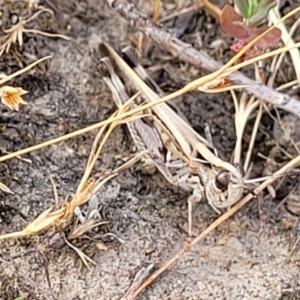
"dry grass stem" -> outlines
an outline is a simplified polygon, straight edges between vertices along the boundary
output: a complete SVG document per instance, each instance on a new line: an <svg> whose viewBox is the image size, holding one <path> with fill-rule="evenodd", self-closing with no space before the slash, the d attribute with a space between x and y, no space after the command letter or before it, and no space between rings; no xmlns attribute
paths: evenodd
<svg viewBox="0 0 300 300"><path fill-rule="evenodd" d="M263 111L264 105L258 100L257 102L259 105L258 113L257 114L252 132L250 142L248 148L244 165L244 170L248 170L250 166L251 159L251 155L254 147L255 140L259 127L261 119L263 115Z"/></svg>
<svg viewBox="0 0 300 300"><path fill-rule="evenodd" d="M0 85L2 85L10 80L11 80L16 77L28 71L34 67L36 65L40 63L45 60L52 58L52 56L51 55L42 58L34 62L20 70L10 75L3 77L5 78L0 79Z"/></svg>
<svg viewBox="0 0 300 300"><path fill-rule="evenodd" d="M0 240L8 238L15 238L35 234L43 230L52 226L56 226L58 229L62 229L68 225L72 218L76 207L77 207L89 201L90 197L95 193L108 181L124 169L130 166L143 156L146 153L142 153L134 157L115 170L104 172L96 177L89 177L94 165L100 154L104 145L111 133L118 125L135 119L135 116L125 120L116 120L112 122L107 122L100 130L95 139L84 174L75 194L71 201L65 203L59 208L53 211L52 207L43 212L23 230L22 231L5 234L0 236ZM113 117L121 114L128 109L128 105L133 101L134 97L133 97L111 116ZM104 137L101 141L99 147L96 146L108 125L109 127Z"/></svg>
<svg viewBox="0 0 300 300"><path fill-rule="evenodd" d="M237 98L234 90L231 91L236 111L235 118L236 144L234 152L234 163L240 163L242 150L242 141L245 128L247 124L249 118L252 113L258 106L260 104L261 109L259 114L257 115L255 123L251 136L251 138L246 157L244 165L244 170L247 171L250 164L251 155L255 140L258 128L262 114L262 110L263 106L258 99L252 96L248 100L248 96L244 91L241 96L240 100L239 102ZM256 63L254 64L255 70L255 76L257 81L261 82L260 75L258 71L258 64Z"/></svg>
<svg viewBox="0 0 300 300"><path fill-rule="evenodd" d="M75 251L82 261L87 268L87 269L91 270L91 269L88 263L89 262L96 266L97 265L91 258L86 255L78 248L73 245L64 237L64 239L66 243L71 249Z"/></svg>
<svg viewBox="0 0 300 300"><path fill-rule="evenodd" d="M0 157L0 162L43 148L52 144L60 142L84 133L111 123L118 120L123 120L123 122L126 122L126 118L132 119L132 116L141 112L142 111L164 102L171 100L193 90L215 78L220 75L221 71L220 70L209 75L196 80L185 86L181 89L177 91L166 96L149 103L144 104L127 112L121 114L85 128L61 137L56 138L52 140L25 149ZM50 58L52 56L48 56L34 63L27 67L22 70L23 72L19 71L9 76L9 79L4 79L0 80L0 84L12 78L17 76L25 71L42 60ZM232 69L231 67L227 73L229 73L241 67L244 67L255 62L260 60L262 56L257 56L259 57L254 58L249 61L239 64ZM286 52L289 49L285 47L280 49L273 51L267 54L262 55L264 59L266 56L270 57L280 53ZM137 115L135 118L143 117L143 115Z"/></svg>
<svg viewBox="0 0 300 300"><path fill-rule="evenodd" d="M10 159L15 158L28 153L39 150L46 147L69 139L85 133L102 127L115 121L120 121L124 123L147 116L146 114L140 114L138 113L143 110L141 105L141 108L137 108L138 112L134 112L139 114L136 115L130 111L114 117L109 118L103 121L84 128L63 136L55 138L45 142L17 151L8 154L0 157L0 162L2 162Z"/></svg>
<svg viewBox="0 0 300 300"><path fill-rule="evenodd" d="M283 42L286 46L290 46L295 44L295 43L292 38L292 36L298 25L299 25L300 19L297 20L293 25L293 26L288 34L288 32L284 23L279 23L277 22L281 19L278 7L277 5L276 7L271 10L270 9L269 16L270 19L273 24L277 24L278 27L281 31L281 38ZM289 50L294 67L298 82L300 82L300 53L298 49L294 48Z"/></svg>
<svg viewBox="0 0 300 300"><path fill-rule="evenodd" d="M197 0L196 2L200 3L199 4L199 5L203 5L206 12L207 11L209 13L218 20L221 13L221 11L217 6L213 5L210 1L206 0Z"/></svg>
<svg viewBox="0 0 300 300"><path fill-rule="evenodd" d="M177 54L180 59L197 67L205 68L210 71L216 71L206 77L207 81L200 84L196 81L185 87L186 91L192 90L212 80L221 75L226 76L231 80L237 84L241 84L246 86L244 90L262 100L270 103L294 114L300 115L300 103L295 99L285 94L279 93L263 85L260 85L242 74L234 71L248 64L249 62L227 69L234 63L255 43L264 35L270 31L274 26L270 27L268 30L245 46L239 53L224 66L215 61L207 56L202 54L192 47L173 37L170 33L154 24L150 19L140 13L129 0L107 0L108 4L128 20L133 21L135 26L149 37L156 42L157 46L164 50ZM299 46L300 42L290 47L284 47L278 50L267 53L251 60L251 63L263 59ZM299 11L300 7L298 7L279 20L276 26ZM229 72L224 72L228 69Z"/></svg>
<svg viewBox="0 0 300 300"><path fill-rule="evenodd" d="M153 22L157 22L160 16L160 11L161 1L159 0L152 0L153 10L153 16L152 18Z"/></svg>

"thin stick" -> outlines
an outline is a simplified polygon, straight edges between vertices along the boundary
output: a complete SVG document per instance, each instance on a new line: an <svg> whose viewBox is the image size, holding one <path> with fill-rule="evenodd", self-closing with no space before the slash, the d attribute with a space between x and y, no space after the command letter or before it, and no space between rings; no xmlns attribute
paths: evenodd
<svg viewBox="0 0 300 300"><path fill-rule="evenodd" d="M195 245L221 224L232 216L246 204L252 199L254 194L259 194L269 185L275 180L277 179L277 176L273 176L265 181L255 189L253 194L249 194L245 197L238 203L214 222L208 227L189 244L186 245L160 268L156 271L148 278L143 283L139 288L134 291L130 300L132 300L136 297L148 286L155 280L164 272L168 269L186 252L190 251L191 247ZM300 156L298 156L292 160L275 173L274 175L280 175L286 173L290 169L300 164Z"/></svg>
<svg viewBox="0 0 300 300"><path fill-rule="evenodd" d="M153 16L152 18L153 22L157 22L160 16L160 4L161 6L160 0L152 0L154 1L153 6Z"/></svg>
<svg viewBox="0 0 300 300"><path fill-rule="evenodd" d="M34 146L23 149L20 150L0 157L0 162L2 162L15 157L29 153L60 142L72 138L90 131L96 129L100 128L105 125L109 124L117 120L120 120L127 116L127 117L131 115L130 111L123 114L124 115L117 116L114 118L110 118L98 123L92 125L82 129L76 131L50 140ZM130 120L132 120L146 116L147 115L140 115Z"/></svg>
<svg viewBox="0 0 300 300"><path fill-rule="evenodd" d="M250 142L247 153L244 165L244 170L246 170L247 171L250 165L251 158L251 154L253 150L255 141L256 135L257 134L260 122L263 115L263 107L264 107L262 103L260 103L258 112L256 118L253 130L252 131L251 139ZM257 101L259 101L258 99Z"/></svg>
<svg viewBox="0 0 300 300"><path fill-rule="evenodd" d="M1 85L14 78L26 72L36 65L45 60L48 59L52 58L52 56L51 55L42 58L34 62L22 69L10 75L6 76L2 79L0 81L0 85Z"/></svg>
<svg viewBox="0 0 300 300"><path fill-rule="evenodd" d="M263 113L264 103L263 103L258 99L253 99L252 101L252 96L248 104L251 108L255 104L259 105L259 109L256 118L254 126L252 132L250 142L248 148L244 165L244 170L247 171L250 165L251 157L256 137L260 123ZM255 70L255 76L257 81L262 82L262 79L259 72L259 64L263 62L259 62L254 64ZM247 121L249 117L253 110L248 110Z"/></svg>
<svg viewBox="0 0 300 300"><path fill-rule="evenodd" d="M214 17L217 19L218 19L221 13L221 10L216 6L211 3L207 0L201 0L196 1L198 2L204 6L204 9Z"/></svg>

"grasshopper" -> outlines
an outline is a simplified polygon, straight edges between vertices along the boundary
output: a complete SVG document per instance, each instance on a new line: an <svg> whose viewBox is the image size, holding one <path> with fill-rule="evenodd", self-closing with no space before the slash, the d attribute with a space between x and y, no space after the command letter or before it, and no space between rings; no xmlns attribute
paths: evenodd
<svg viewBox="0 0 300 300"><path fill-rule="evenodd" d="M144 112L149 116L127 123L128 128L137 148L141 151L148 150L147 163L155 166L170 183L186 190L192 190L193 194L188 199L189 236L192 232L192 203L200 201L204 196L215 211L220 213L219 209L229 207L239 201L243 193L242 179L243 173L239 168L221 160L212 152L210 143L194 130L178 108L174 104L166 103L161 103ZM165 95L139 63L133 52L126 48L123 55L129 64L108 45L103 43L102 47L108 55L101 60L100 67L104 80L112 92L115 103L119 107L127 101L130 97L128 90L140 92L139 102L133 103L132 108L145 102L151 102L159 99ZM124 77L124 82L118 77L115 64ZM205 159L200 159L199 155Z"/></svg>

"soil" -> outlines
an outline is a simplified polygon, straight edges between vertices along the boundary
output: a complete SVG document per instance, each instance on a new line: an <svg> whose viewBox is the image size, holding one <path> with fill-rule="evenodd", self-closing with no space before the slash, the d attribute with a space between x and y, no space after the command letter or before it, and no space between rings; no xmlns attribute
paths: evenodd
<svg viewBox="0 0 300 300"><path fill-rule="evenodd" d="M9 300L22 296L26 299L94 299L121 299L139 270L152 264L156 270L186 244L187 202L188 194L170 186L157 171L154 175L144 174L137 164L108 182L95 197L102 220L109 222L109 226L101 226L95 230L99 237L98 242L82 239L71 242L96 262L90 269L85 268L77 254L65 243L54 249L41 249L40 245L48 240L48 232L20 239L0 241L0 282L0 299ZM109 117L115 109L110 93L98 70L100 55L97 47L101 41L108 42L118 51L130 43L128 38L137 32L102 0L80 0L60 1L35 1L52 10L54 15L42 14L26 26L67 35L70 41L25 33L23 47L13 46L8 54L4 54L0 60L1 72L9 74L45 55L53 55L51 61L44 63L9 83L14 86L21 86L30 92L26 96L29 105L21 107L19 112L11 112L1 105L1 127L0 144L3 154L25 148L88 126ZM299 198L295 190L291 202L282 203L285 194L274 199L268 198L263 203L263 212L274 221L269 224L260 218L255 199L221 225L181 258L141 294L136 299L206 299L300 299L300 253L298 216L299 212ZM15 194L0 193L0 233L20 230L42 212L55 204L49 172L53 177L61 203L73 195L82 176L96 131L80 136L0 164L0 181L8 186ZM214 94L190 93L179 99L177 103L196 130L202 134L205 122L210 125L214 144L223 159L229 160L235 143L234 120L234 107L230 93ZM219 27L215 19L200 9L183 38L220 61L227 61L232 55L229 48L231 41ZM152 72L153 76L165 92L173 91L203 74L203 70L198 70L155 48L140 60L145 67L161 66L164 72ZM119 165L122 157L127 157L134 152L134 145L125 127L119 127L113 132L97 164L96 172ZM284 134L269 116L265 113L253 154L254 174L261 175L265 160L257 154L268 156L274 145L274 139L280 140ZM202 201L193 208L194 232L199 233L219 217L206 202ZM28 13L27 2L2 1L2 28L9 28L16 16ZM278 75L277 83L295 80L288 56L282 68L286 73ZM162 1L162 17L172 14L176 8L172 1ZM134 1L141 11L151 16L151 1ZM283 1L284 13L296 6L296 2ZM283 121L294 125L296 121L286 115ZM279 159L281 163L287 160L280 151ZM298 178L290 178L289 182L295 186ZM65 230L66 236L76 221ZM214 1L220 8L225 2ZM171 20L166 26L174 26ZM296 132L296 125L290 132ZM21 253L25 254L11 260ZM299 30L294 35L299 37ZM251 73L251 68L244 71Z"/></svg>

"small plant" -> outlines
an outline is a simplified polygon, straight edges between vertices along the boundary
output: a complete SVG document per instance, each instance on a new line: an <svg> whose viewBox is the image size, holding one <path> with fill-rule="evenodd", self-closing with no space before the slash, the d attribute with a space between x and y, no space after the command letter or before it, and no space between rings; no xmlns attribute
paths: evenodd
<svg viewBox="0 0 300 300"><path fill-rule="evenodd" d="M220 16L220 25L227 34L239 40L237 43L231 46L231 49L235 52L239 51L247 44L268 29L268 25L260 26L272 8L276 6L275 0L234 0L234 4L238 11L230 5L226 4L223 9ZM256 42L254 45L258 49L265 49L277 45L281 37L281 31L277 28L273 28L273 29Z"/></svg>
<svg viewBox="0 0 300 300"><path fill-rule="evenodd" d="M30 22L36 18L42 13L47 12L53 15L52 11L44 8L40 8L35 14L30 17L26 19L24 19L20 18L11 28L7 29L2 29L2 30L5 34L4 36L0 36L0 58L4 52L8 53L10 49L12 44L14 44L18 42L19 46L23 46L23 34L25 33L29 33L42 35L50 37L54 37L61 38L68 40L70 39L64 35L48 33L40 30L32 29L25 28L25 24L26 25Z"/></svg>

